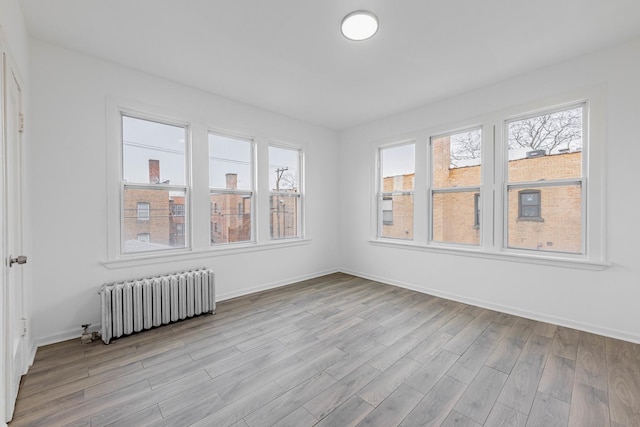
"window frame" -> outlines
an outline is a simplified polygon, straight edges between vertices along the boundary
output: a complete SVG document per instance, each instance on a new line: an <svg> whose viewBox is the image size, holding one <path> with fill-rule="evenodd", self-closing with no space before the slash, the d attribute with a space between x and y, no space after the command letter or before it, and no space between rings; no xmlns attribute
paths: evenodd
<svg viewBox="0 0 640 427"><path fill-rule="evenodd" d="M132 109L118 107L118 132L119 138L118 143L119 183L119 205L120 219L119 228L120 232L119 245L119 257L123 258L147 256L166 253L185 252L191 250L191 241L189 234L191 219L187 211L184 216L185 238L185 245L180 247L143 251L125 251L125 194L127 189L174 192L179 191L184 192L185 204L185 209L190 202L191 184L191 127L190 123ZM184 129L185 141L184 163L185 183L180 185L159 183L155 184L125 182L124 177L124 155L123 146L124 136L123 121L125 117L133 119L152 122L164 125L179 127ZM149 222L151 218L151 207L149 203ZM169 210L166 215L171 215Z"/></svg>
<svg viewBox="0 0 640 427"><path fill-rule="evenodd" d="M475 225L476 198L476 194L481 195L483 190L485 167L484 163L485 157L484 153L485 149L485 130L482 124L456 128L453 130L439 133L429 136L428 141L428 178L429 210L427 214L429 225L429 230L428 243L435 245L443 245L455 247L483 247L483 227L479 224ZM433 141L436 139L473 131L480 130L481 150L480 165L480 183L477 185L467 186L435 187L433 174L435 170L433 150L434 150ZM479 229L480 234L478 244L449 241L440 241L434 239L434 228L433 201L436 194L452 194L455 193L473 193L474 203L474 220L473 229Z"/></svg>
<svg viewBox="0 0 640 427"><path fill-rule="evenodd" d="M541 190L532 189L526 188L528 189L518 190L518 212L517 221L536 221L541 222L543 221L542 214L542 195ZM525 206L537 206L537 215L533 216L523 215L523 208L524 204L522 198L525 194L533 194L537 195L538 199L536 204L528 205Z"/></svg>
<svg viewBox="0 0 640 427"><path fill-rule="evenodd" d="M603 85L595 85L504 108L478 114L469 119L415 130L404 134L398 138L389 137L384 140L372 141L371 146L374 162L378 161L378 151L393 139L416 140L416 218L424 218L415 222L415 241L393 241L379 236L378 227L379 210L377 201L379 188L378 165L372 168L376 192L372 194L370 237L369 241L372 245L506 261L599 271L610 266L606 244L606 226L605 177L606 153L605 149L606 89ZM506 137L507 121L571 108L583 105L582 179L575 179L518 183L512 183L510 187L523 189L559 185L572 185L581 180L582 246L581 254L507 247L508 208L507 173L508 146ZM482 161L483 165L480 204L481 245L473 246L433 242L431 238L432 210L430 196L432 157L429 141L432 136L455 133L459 129L468 129L482 125L483 132Z"/></svg>
<svg viewBox="0 0 640 427"><path fill-rule="evenodd" d="M267 225L269 228L269 242L278 242L304 239L306 234L304 221L305 219L304 211L305 207L304 198L304 184L305 186L304 172L305 154L302 147L273 141L269 141L267 148L267 164L268 210L268 218ZM271 164L270 151L270 147L297 152L297 165L298 171L297 175L298 181L298 192L274 191L270 187L270 180L269 176ZM271 220L272 216L272 202L273 198L278 196L287 197L295 197L297 205L296 220L296 236L274 237L273 229Z"/></svg>
<svg viewBox="0 0 640 427"><path fill-rule="evenodd" d="M209 247L214 248L229 245L236 245L255 244L257 240L256 231L256 184L257 180L256 165L257 156L256 149L257 145L255 139L251 137L230 132L226 132L213 129L208 129L207 134L207 153L211 159L211 154L209 150L209 135L215 135L249 143L250 145L250 175L249 179L250 183L250 189L234 189L211 187L208 180L210 206L209 217L212 218L215 212L219 214L220 210L217 202L211 202L211 196L215 194L224 195L237 195L250 198L250 239L236 242L213 242L213 234L220 232L221 227L219 223L215 222L216 227L209 229ZM208 168L209 180L211 171ZM210 225L214 222L209 221Z"/></svg>
<svg viewBox="0 0 640 427"><path fill-rule="evenodd" d="M416 168L418 161L417 141L414 139L401 139L396 141L378 146L376 152L376 199L376 239L405 242L413 242L415 239L416 225L416 212L415 208L416 198ZM413 166L414 174L414 184L412 190L384 191L383 160L382 152L385 150L406 146L409 145L414 145L414 162ZM390 199L392 204L392 211L393 213L394 199L395 196L411 196L413 205L412 220L412 238L407 238L391 237L383 236L384 225L394 225L393 221L389 224L384 223L383 205L386 198Z"/></svg>
<svg viewBox="0 0 640 427"><path fill-rule="evenodd" d="M587 191L588 173L591 168L589 162L591 147L591 117L590 110L592 103L591 98L577 100L539 108L504 117L502 121L501 151L503 155L501 159L503 199L502 214L504 219L502 229L502 250L506 252L534 255L538 253L545 254L541 256L556 257L560 259L572 259L587 260L592 259L593 255L589 253L588 234L589 226L586 219L590 216L587 211L588 203L593 204L590 200L594 196ZM509 163L508 124L513 122L572 109L582 107L582 137L581 160L581 176L577 178L521 181L509 181L508 169ZM532 190L538 188L548 188L568 186L579 185L581 190L580 215L581 219L580 252L576 253L557 251L550 251L513 247L509 246L509 190ZM540 218L523 219L518 211L517 221L545 222L542 216L542 192L540 192Z"/></svg>

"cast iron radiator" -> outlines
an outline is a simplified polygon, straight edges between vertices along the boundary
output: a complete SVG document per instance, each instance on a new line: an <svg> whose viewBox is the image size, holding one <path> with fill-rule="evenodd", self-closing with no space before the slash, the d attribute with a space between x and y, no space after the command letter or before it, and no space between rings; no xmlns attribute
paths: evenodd
<svg viewBox="0 0 640 427"><path fill-rule="evenodd" d="M204 268L159 276L113 283L109 283L102 285L99 291L101 302L102 326L101 332L103 343L108 344L112 339L198 315L206 313L214 313L216 307L214 274L212 270Z"/></svg>

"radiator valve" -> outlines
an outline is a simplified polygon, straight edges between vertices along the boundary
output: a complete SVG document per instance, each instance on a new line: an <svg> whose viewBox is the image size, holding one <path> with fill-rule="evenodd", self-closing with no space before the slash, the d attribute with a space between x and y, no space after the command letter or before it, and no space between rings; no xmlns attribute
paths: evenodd
<svg viewBox="0 0 640 427"><path fill-rule="evenodd" d="M81 343L83 344L87 344L93 341L93 337L92 333L88 331L88 329L91 324L90 323L88 324L82 324L83 332L81 336Z"/></svg>

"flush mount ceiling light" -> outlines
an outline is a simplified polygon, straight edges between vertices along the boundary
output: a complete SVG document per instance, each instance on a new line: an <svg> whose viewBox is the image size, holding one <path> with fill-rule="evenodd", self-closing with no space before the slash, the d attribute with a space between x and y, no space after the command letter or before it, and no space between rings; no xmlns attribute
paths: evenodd
<svg viewBox="0 0 640 427"><path fill-rule="evenodd" d="M341 24L341 30L343 35L349 40L360 41L368 39L375 35L378 29L378 19L372 12L359 10L351 13L345 16Z"/></svg>

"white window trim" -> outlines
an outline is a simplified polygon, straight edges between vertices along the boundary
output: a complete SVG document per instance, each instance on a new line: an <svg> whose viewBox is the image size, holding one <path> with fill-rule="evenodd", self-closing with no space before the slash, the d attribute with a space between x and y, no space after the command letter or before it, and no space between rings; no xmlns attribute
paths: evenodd
<svg viewBox="0 0 640 427"><path fill-rule="evenodd" d="M191 212L190 206L191 200L190 184L191 168L191 124L186 120L180 119L178 114L173 114L158 110L157 108L131 101L107 99L107 136L106 140L107 150L107 174L108 238L107 259L104 263L116 260L146 257L150 255L161 256L168 253L173 254L190 251L191 238L190 234ZM186 129L185 142L185 186L175 186L180 189L186 189L185 196L186 200L185 207L186 211L185 220L186 231L185 236L187 246L182 248L175 248L150 252L124 253L122 249L124 240L124 227L123 210L124 184L122 180L123 169L122 132L122 116L125 116L183 127ZM133 187L145 186L143 184L131 185Z"/></svg>
<svg viewBox="0 0 640 427"><path fill-rule="evenodd" d="M483 186L485 175L485 155L484 151L485 141L485 130L483 124L476 124L476 125L459 128L450 131L430 136L428 140L428 162L427 166L428 174L427 188L428 196L428 213L427 217L429 222L427 240L429 244L438 245L450 245L461 248L472 247L483 247L483 240L484 230L482 226L479 227L480 235L479 244L467 244L455 242L435 241L433 227L433 194L442 193L471 192L481 194L483 193ZM439 138L475 130L480 128L482 144L481 153L481 160L480 164L481 170L480 182L479 185L459 187L449 187L435 188L433 184L433 172L434 168L433 157L433 140ZM482 207L480 210L482 220ZM482 203L482 196L479 201Z"/></svg>
<svg viewBox="0 0 640 427"><path fill-rule="evenodd" d="M226 131L210 128L207 132L207 139L212 134L235 139L245 141L250 143L250 154L251 158L250 177L251 188L249 190L237 189L232 189L209 187L209 196L213 194L231 194L246 195L250 196L251 204L251 239L239 242L229 242L213 243L209 242L210 248L216 248L231 245L236 245L257 244L257 238L256 214L257 184L257 145L254 137ZM209 219L209 236L214 232L211 228L211 222ZM210 156L209 145L207 140L207 150L208 156ZM211 212L208 216L211 217ZM207 181L209 183L209 176Z"/></svg>
<svg viewBox="0 0 640 427"><path fill-rule="evenodd" d="M265 184L267 189L266 212L268 213L266 224L266 234L270 242L283 242L294 240L305 240L306 236L306 226L305 222L306 216L305 189L305 150L300 146L270 140L266 149L267 165ZM269 153L269 147L284 149L298 152L298 176L299 184L297 193L282 191L277 192L273 191L269 187L269 171L268 165L270 164ZM280 195L289 197L293 196L298 198L297 227L297 236L273 238L270 232L270 198L275 195Z"/></svg>
<svg viewBox="0 0 640 427"><path fill-rule="evenodd" d="M408 139L400 138L392 142L387 142L375 147L375 159L375 185L376 193L374 197L374 202L375 210L374 219L375 223L373 227L375 230L376 239L403 242L414 242L416 234L416 202L417 170L419 161L418 152L418 144L416 139L412 138ZM414 190L383 192L383 178L382 173L383 163L381 154L383 150L388 149L405 146L406 145L414 145ZM384 197L392 197L396 195L406 195L408 194L412 195L414 204L413 221L413 239L406 239L387 237L382 236L383 226L383 221L382 202Z"/></svg>
<svg viewBox="0 0 640 427"><path fill-rule="evenodd" d="M305 220L305 148L302 144L273 142L266 137L248 136L251 132L239 133L223 128L185 119L181 112L166 108L161 108L126 98L106 97L106 143L107 227L108 234L106 256L100 263L107 269L117 269L171 262L177 262L298 246L310 244L312 240L307 236ZM185 239L191 244L187 247L170 250L121 254L122 230L121 197L122 177L122 122L121 118L122 112L141 118L188 127L187 163L190 189L185 206ZM254 141L254 164L253 171L255 192L253 209L254 241L212 246L210 240L210 212L208 170L208 145L207 138L209 132L248 138ZM269 201L268 180L268 145L275 145L300 151L301 204L299 226L301 236L297 238L271 240L269 235L268 212Z"/></svg>
<svg viewBox="0 0 640 427"><path fill-rule="evenodd" d="M392 145L389 139L371 143L373 178L376 190L371 197L370 245L448 254L580 269L601 270L611 265L608 259L606 244L605 153L605 87L594 86L539 100L478 116L470 120L423 129L395 138L396 142L416 140L416 156L414 218L424 218L424 221L414 220L414 241L409 241L379 237L378 230L379 153L380 148ZM501 147L506 120L577 106L582 103L586 103L584 120L586 147L583 151L583 198L584 254L571 254L507 248L505 226L506 213L506 167L504 161L507 151ZM481 203L481 244L477 246L435 242L431 241L431 208L430 203L431 155L428 149L430 138L434 136L453 133L479 126L483 128Z"/></svg>

